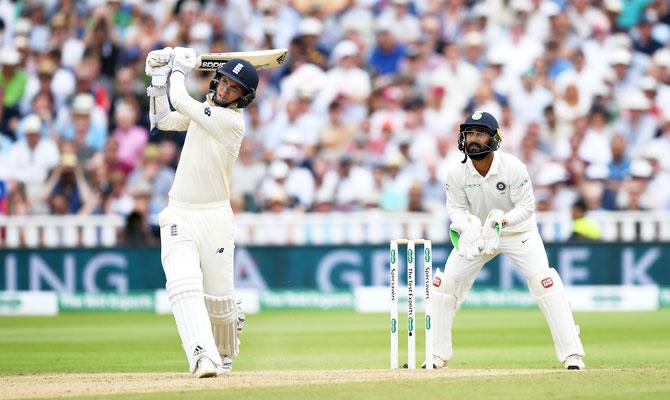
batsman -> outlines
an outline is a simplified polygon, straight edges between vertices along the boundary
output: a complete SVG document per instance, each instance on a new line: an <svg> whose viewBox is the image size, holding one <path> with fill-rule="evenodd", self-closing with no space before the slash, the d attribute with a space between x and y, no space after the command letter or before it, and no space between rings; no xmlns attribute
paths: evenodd
<svg viewBox="0 0 670 400"><path fill-rule="evenodd" d="M454 247L448 258L444 270L436 272L433 283L433 360L435 368L446 368L453 354L452 341L452 327L454 315L484 264L499 254L504 254L510 257L526 278L530 292L536 300L550 328L558 360L568 369L585 369L583 358L585 354L561 278L554 268L550 268L542 239L539 234L535 216L535 202L532 186L527 168L518 158L498 150L503 136L496 120L489 112L477 111L467 117L460 127L457 147L466 155L462 162L448 168L446 192L446 204L451 224L451 236Z"/></svg>
<svg viewBox="0 0 670 400"><path fill-rule="evenodd" d="M196 65L196 55L193 49L176 47L152 51L148 55L144 70L151 76L151 86L146 90L150 100L150 117L152 126L164 131L187 131L186 138L169 196L168 206L159 214L161 241L161 259L166 279L166 289L191 373L197 378L212 377L228 373L232 368L233 359L238 355L240 342L239 337L245 319L234 291L233 255L234 251L233 214L229 200L231 170L238 155L245 132L243 109L254 100L259 79L258 73L252 64L242 59L232 59L217 69L204 101L198 101L188 94L185 85L186 76ZM170 84L169 97L175 111L171 111L168 101L168 79Z"/></svg>

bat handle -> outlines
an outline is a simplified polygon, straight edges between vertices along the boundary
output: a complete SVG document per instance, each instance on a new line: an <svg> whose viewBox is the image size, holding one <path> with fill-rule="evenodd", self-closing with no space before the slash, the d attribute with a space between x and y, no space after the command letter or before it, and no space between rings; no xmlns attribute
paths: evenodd
<svg viewBox="0 0 670 400"><path fill-rule="evenodd" d="M148 62L149 66L154 67L160 67L166 65L167 65L167 63L163 63L159 62L154 59L150 59Z"/></svg>

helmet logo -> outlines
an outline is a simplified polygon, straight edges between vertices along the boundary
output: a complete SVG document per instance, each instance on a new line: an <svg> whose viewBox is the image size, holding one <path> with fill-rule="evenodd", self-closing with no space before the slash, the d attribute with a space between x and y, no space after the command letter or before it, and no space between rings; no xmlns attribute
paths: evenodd
<svg viewBox="0 0 670 400"><path fill-rule="evenodd" d="M236 74L239 74L240 70L241 71L244 66L242 63L238 63L233 69L232 72Z"/></svg>
<svg viewBox="0 0 670 400"><path fill-rule="evenodd" d="M478 120L481 119L482 115L482 112L480 111L475 111L472 116L473 121L474 120Z"/></svg>

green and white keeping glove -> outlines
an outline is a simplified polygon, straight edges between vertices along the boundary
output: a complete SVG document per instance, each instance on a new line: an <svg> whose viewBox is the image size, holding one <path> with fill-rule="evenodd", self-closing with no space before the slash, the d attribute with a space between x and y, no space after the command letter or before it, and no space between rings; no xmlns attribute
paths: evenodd
<svg viewBox="0 0 670 400"><path fill-rule="evenodd" d="M456 223L452 223L450 227L450 235L452 243L460 256L465 257L469 260L473 259L481 254L482 241L481 236L482 228L480 219L474 215L468 214L466 220Z"/></svg>
<svg viewBox="0 0 670 400"><path fill-rule="evenodd" d="M499 243L500 235L503 225L504 212L499 209L492 209L489 213L482 228L482 254L486 255L490 255L494 254L498 247Z"/></svg>

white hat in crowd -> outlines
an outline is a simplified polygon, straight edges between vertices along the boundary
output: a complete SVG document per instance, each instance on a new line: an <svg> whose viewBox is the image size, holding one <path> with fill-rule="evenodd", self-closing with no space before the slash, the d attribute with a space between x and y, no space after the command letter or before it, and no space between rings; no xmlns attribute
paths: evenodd
<svg viewBox="0 0 670 400"><path fill-rule="evenodd" d="M25 134L34 133L41 133L42 122L39 116L35 114L30 114L24 118L21 125L22 129Z"/></svg>
<svg viewBox="0 0 670 400"><path fill-rule="evenodd" d="M94 99L92 95L87 93L79 93L74 99L72 105L72 109L73 113L80 114L89 114L95 105Z"/></svg>
<svg viewBox="0 0 670 400"><path fill-rule="evenodd" d="M309 18L305 18L300 22L298 31L302 35L315 35L317 36L321 34L323 30L323 25L321 21L316 18L312 17L307 17Z"/></svg>
<svg viewBox="0 0 670 400"><path fill-rule="evenodd" d="M620 100L620 105L622 109L643 111L651 108L651 102L643 92L639 89L632 89L623 95Z"/></svg>
<svg viewBox="0 0 670 400"><path fill-rule="evenodd" d="M3 47L0 51L0 65L8 65L13 66L18 64L20 60L20 55L16 49L12 47Z"/></svg>
<svg viewBox="0 0 670 400"><path fill-rule="evenodd" d="M653 58L653 62L657 65L661 67L663 67L670 68L670 49L664 48L659 50L658 50L654 53Z"/></svg>
<svg viewBox="0 0 670 400"><path fill-rule="evenodd" d="M631 177L638 178L650 178L653 173L653 169L651 164L647 160L643 159L636 159L631 162L630 169L630 173Z"/></svg>
<svg viewBox="0 0 670 400"><path fill-rule="evenodd" d="M623 47L618 47L613 50L610 56L610 61L609 59L611 65L615 65L619 64L628 65L632 62L632 54L627 48Z"/></svg>
<svg viewBox="0 0 670 400"><path fill-rule="evenodd" d="M546 164L538 174L536 180L538 185L542 186L546 186L558 183L567 181L568 177L568 173L564 166L558 163L552 162Z"/></svg>
<svg viewBox="0 0 670 400"><path fill-rule="evenodd" d="M607 179L609 175L609 170L607 165L600 163L596 163L588 166L585 171L585 175L587 179L594 180L600 180Z"/></svg>
<svg viewBox="0 0 670 400"><path fill-rule="evenodd" d="M332 55L333 62L336 63L340 61L344 57L349 57L357 55L359 50L357 45L353 41L349 40L343 40L337 44L333 50Z"/></svg>
<svg viewBox="0 0 670 400"><path fill-rule="evenodd" d="M285 161L279 160L274 160L271 164L269 170L271 176L276 179L285 179L289 171L289 168Z"/></svg>

